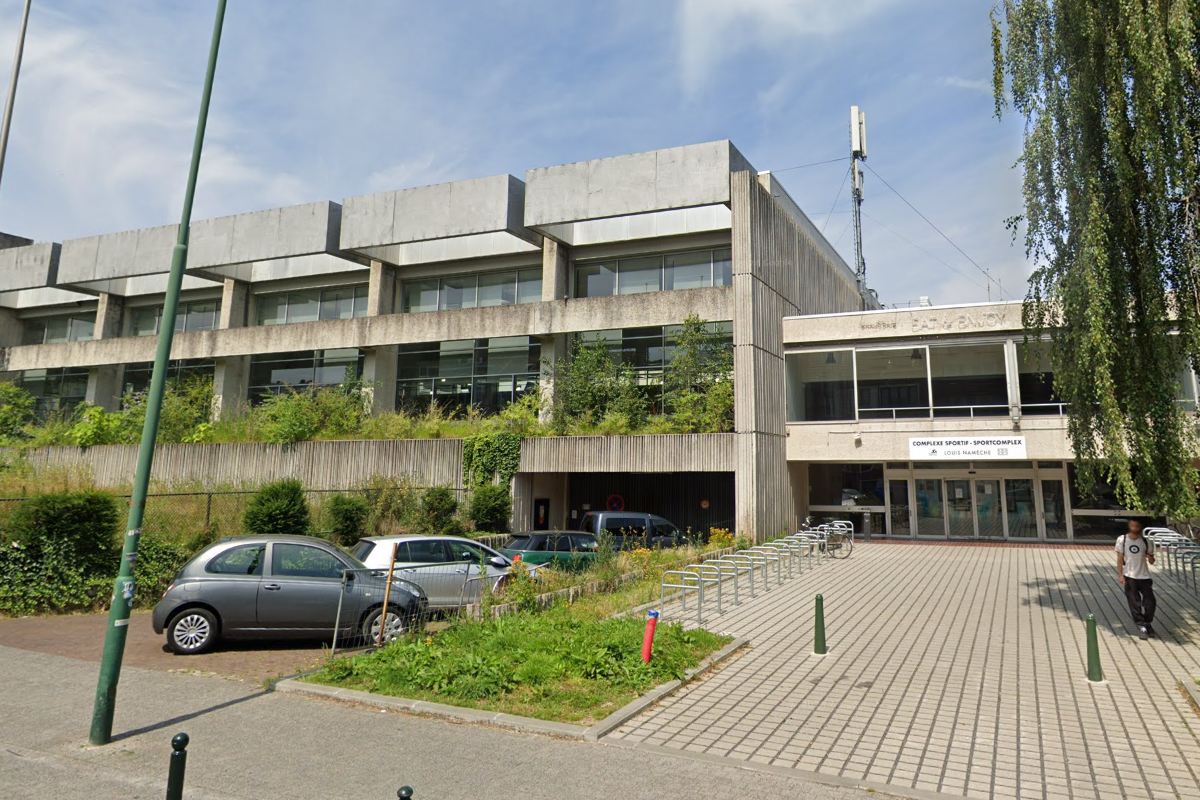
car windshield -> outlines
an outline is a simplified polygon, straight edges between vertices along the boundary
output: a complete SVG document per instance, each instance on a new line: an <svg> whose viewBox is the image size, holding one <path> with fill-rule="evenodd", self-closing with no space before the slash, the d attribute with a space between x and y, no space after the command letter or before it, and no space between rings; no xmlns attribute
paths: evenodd
<svg viewBox="0 0 1200 800"><path fill-rule="evenodd" d="M528 534L512 534L501 545L502 548L508 549L527 550L531 548L534 537Z"/></svg>
<svg viewBox="0 0 1200 800"><path fill-rule="evenodd" d="M350 552L353 557L359 561L364 561L375 547L375 542L363 540L356 544Z"/></svg>

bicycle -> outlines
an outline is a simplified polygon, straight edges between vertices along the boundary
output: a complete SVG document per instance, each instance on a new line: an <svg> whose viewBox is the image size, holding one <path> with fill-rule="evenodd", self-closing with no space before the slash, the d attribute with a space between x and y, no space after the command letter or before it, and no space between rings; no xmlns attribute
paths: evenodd
<svg viewBox="0 0 1200 800"><path fill-rule="evenodd" d="M847 558L851 555L854 544L854 529L834 528L826 532L825 543L827 552L832 558L843 559Z"/></svg>

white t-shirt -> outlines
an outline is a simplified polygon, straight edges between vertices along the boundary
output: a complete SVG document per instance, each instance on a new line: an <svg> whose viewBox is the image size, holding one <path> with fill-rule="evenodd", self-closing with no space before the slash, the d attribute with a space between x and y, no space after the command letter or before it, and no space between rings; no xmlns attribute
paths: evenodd
<svg viewBox="0 0 1200 800"><path fill-rule="evenodd" d="M1153 542L1147 539L1144 535L1135 540L1122 535L1116 540L1115 553L1124 553L1124 576L1136 579L1149 579L1151 576L1146 556L1155 554Z"/></svg>

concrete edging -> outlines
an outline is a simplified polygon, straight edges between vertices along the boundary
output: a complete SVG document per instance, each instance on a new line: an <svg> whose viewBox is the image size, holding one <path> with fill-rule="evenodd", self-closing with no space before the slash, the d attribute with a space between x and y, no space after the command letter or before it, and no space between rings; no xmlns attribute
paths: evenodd
<svg viewBox="0 0 1200 800"><path fill-rule="evenodd" d="M466 708L446 704L380 695L364 691L332 687L321 684L303 682L297 678L284 679L273 684L273 690L280 693L313 696L461 722L489 725L524 732L595 742L628 720L728 658L748 643L747 637L739 637L705 659L680 680L674 680L656 687L590 727L549 721L497 712Z"/></svg>

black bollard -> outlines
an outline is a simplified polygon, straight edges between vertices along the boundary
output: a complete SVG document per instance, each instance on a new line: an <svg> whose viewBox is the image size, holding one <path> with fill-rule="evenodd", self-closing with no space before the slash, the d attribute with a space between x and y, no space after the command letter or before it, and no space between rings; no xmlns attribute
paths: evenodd
<svg viewBox="0 0 1200 800"><path fill-rule="evenodd" d="M187 757L186 749L190 741L187 733L180 733L173 737L171 742L173 751L170 757L168 780L166 794L166 800L182 800Z"/></svg>
<svg viewBox="0 0 1200 800"><path fill-rule="evenodd" d="M402 786L397 793L398 800L410 800L413 796L413 791L411 787L407 786Z"/></svg>

